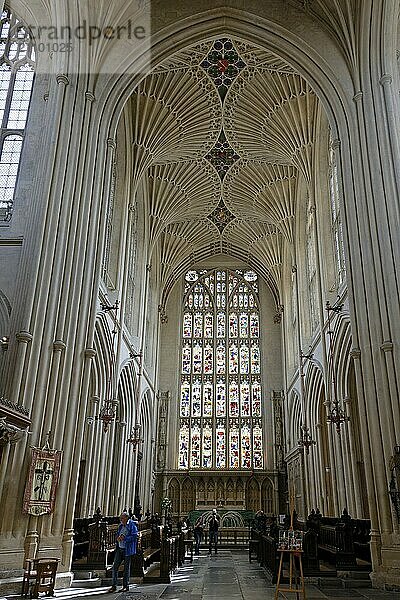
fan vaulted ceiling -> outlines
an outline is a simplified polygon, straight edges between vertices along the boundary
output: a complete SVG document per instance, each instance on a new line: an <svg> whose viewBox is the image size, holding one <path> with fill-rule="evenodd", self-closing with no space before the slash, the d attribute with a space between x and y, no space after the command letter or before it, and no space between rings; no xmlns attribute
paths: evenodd
<svg viewBox="0 0 400 600"><path fill-rule="evenodd" d="M299 175L307 182L311 181L313 148L318 99L305 80L287 64L273 54L237 40L225 38L204 43L176 54L157 67L137 88L130 101L133 114L135 181L147 177L151 243L160 247L164 298L183 271L198 262L214 255L224 253L245 261L259 271L269 283L277 299L279 295L284 244L293 245L295 238L296 193Z"/></svg>

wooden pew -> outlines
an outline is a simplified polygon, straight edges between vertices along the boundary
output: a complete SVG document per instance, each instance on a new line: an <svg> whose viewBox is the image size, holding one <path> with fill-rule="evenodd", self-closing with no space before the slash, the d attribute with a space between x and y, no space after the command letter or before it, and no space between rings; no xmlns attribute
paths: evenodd
<svg viewBox="0 0 400 600"><path fill-rule="evenodd" d="M159 562L161 549L160 538L160 526L155 526L151 527L149 522L146 521L139 523L139 535L137 553L132 557L131 568L131 576L143 578L149 567L155 562Z"/></svg>

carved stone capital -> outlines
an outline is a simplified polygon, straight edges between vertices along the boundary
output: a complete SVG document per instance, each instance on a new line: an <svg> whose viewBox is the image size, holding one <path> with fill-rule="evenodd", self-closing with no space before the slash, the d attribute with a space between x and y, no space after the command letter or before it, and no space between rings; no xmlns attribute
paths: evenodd
<svg viewBox="0 0 400 600"><path fill-rule="evenodd" d="M32 341L33 337L33 335L29 332L25 331L21 331L16 334L16 338L19 343L29 343Z"/></svg>
<svg viewBox="0 0 400 600"><path fill-rule="evenodd" d="M86 358L91 359L95 357L97 353L95 349L93 348L87 348L84 350L84 354Z"/></svg>
<svg viewBox="0 0 400 600"><path fill-rule="evenodd" d="M0 446L4 446L8 444L14 444L21 440L25 433L25 430L19 428L7 422L6 418L2 417L0 420Z"/></svg>
<svg viewBox="0 0 400 600"><path fill-rule="evenodd" d="M360 359L361 355L361 352L359 348L353 348L350 352L350 357L354 359Z"/></svg>
<svg viewBox="0 0 400 600"><path fill-rule="evenodd" d="M53 348L55 352L64 352L66 348L66 344L61 340L55 340L53 343Z"/></svg>
<svg viewBox="0 0 400 600"><path fill-rule="evenodd" d="M392 352L393 350L393 342L390 340L387 340L383 341L380 347L381 350L386 353L387 352Z"/></svg>
<svg viewBox="0 0 400 600"><path fill-rule="evenodd" d="M90 102L94 102L95 100L95 96L92 92L88 91L85 94L85 98Z"/></svg>
<svg viewBox="0 0 400 600"><path fill-rule="evenodd" d="M57 84L62 84L65 86L69 85L70 82L68 77L64 74L57 74L56 79Z"/></svg>
<svg viewBox="0 0 400 600"><path fill-rule="evenodd" d="M379 82L382 86L386 86L392 84L393 80L392 75L385 73L387 74L383 74L379 81Z"/></svg>

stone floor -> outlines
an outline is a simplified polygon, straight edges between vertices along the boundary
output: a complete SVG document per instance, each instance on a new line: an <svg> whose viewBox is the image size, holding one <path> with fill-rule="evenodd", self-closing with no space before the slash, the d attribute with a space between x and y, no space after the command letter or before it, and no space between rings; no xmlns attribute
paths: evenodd
<svg viewBox="0 0 400 600"><path fill-rule="evenodd" d="M81 589L73 588L62 590L56 590L56 600L73 600L77 598L84 600L99 600L99 596L104 596L106 600L266 600L273 600L275 592L275 585L271 584L262 568L255 562L249 564L247 553L223 550L209 558L206 554L194 558L193 564L187 563L175 573L171 584L167 585L163 584L154 585L130 584L130 592L111 594L107 593L108 588ZM338 600L344 598L358 600L400 600L400 592L387 592L371 589L348 589L329 587L322 589L312 585L306 585L306 600ZM296 594L292 593L280 596L280 600L286 598L296 599ZM8 596L6 600L17 600L18 596ZM332 580L332 585L337 584L337 580Z"/></svg>

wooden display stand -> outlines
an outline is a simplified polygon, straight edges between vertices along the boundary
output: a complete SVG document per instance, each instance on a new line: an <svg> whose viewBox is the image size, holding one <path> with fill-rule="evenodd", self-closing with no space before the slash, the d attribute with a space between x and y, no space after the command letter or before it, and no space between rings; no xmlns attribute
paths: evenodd
<svg viewBox="0 0 400 600"><path fill-rule="evenodd" d="M301 599L306 600L305 586L302 562L302 532L295 532L293 527L294 513L294 489L290 498L290 527L288 531L283 533L280 542L280 546L278 549L280 553L280 560L276 588L274 600L279 600L280 593L296 593L296 600ZM281 579L283 568L283 564L285 555L289 555L289 586L281 587ZM296 557L298 558L299 564L299 573L296 566Z"/></svg>
<svg viewBox="0 0 400 600"><path fill-rule="evenodd" d="M275 594L274 599L279 600L279 593L296 593L298 599L306 600L306 596L302 564L302 555L303 551L279 549L280 553L281 553ZM283 568L283 560L285 554L289 554L289 587L282 587L280 582ZM295 561L297 555L299 562L299 573L298 573Z"/></svg>

